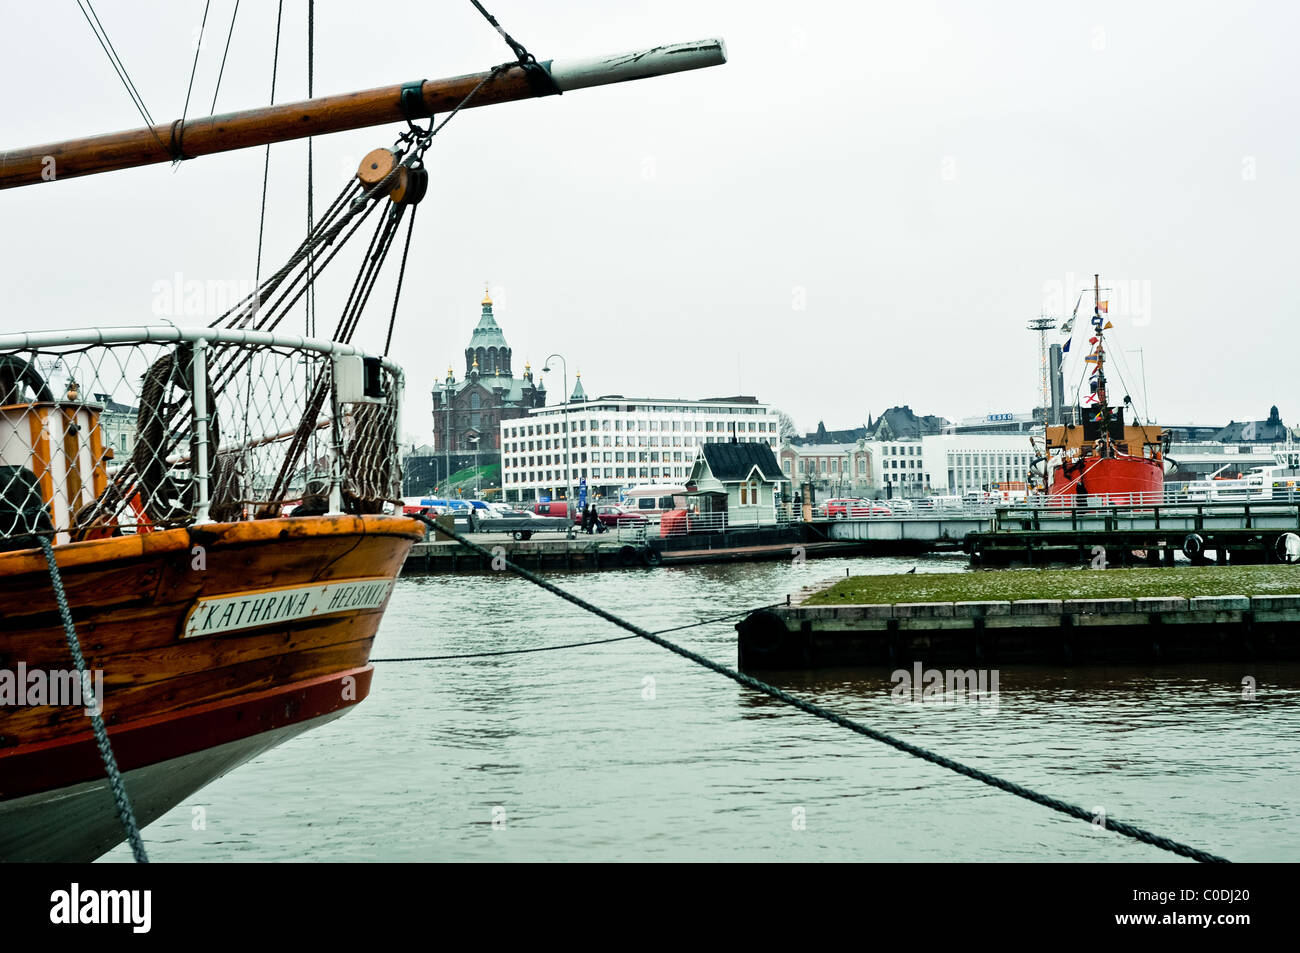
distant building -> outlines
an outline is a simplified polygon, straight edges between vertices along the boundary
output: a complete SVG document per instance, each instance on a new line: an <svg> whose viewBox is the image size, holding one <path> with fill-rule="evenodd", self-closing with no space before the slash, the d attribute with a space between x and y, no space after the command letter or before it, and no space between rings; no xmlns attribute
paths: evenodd
<svg viewBox="0 0 1300 953"><path fill-rule="evenodd" d="M1031 443L1029 433L946 433L923 438L920 442L921 469L930 492L936 495L962 495L968 492L990 489L996 483L1025 482L1031 466L1038 455Z"/></svg>
<svg viewBox="0 0 1300 953"><path fill-rule="evenodd" d="M882 442L906 439L918 439L925 436L941 433L950 423L946 418L930 415L920 416L914 413L908 405L888 409L873 421L869 414L866 437L869 441Z"/></svg>
<svg viewBox="0 0 1300 953"><path fill-rule="evenodd" d="M851 442L819 443L787 443L780 449L779 462L783 474L797 488L807 481L819 489L837 495L863 495L873 487L872 454L861 439Z"/></svg>
<svg viewBox="0 0 1300 953"><path fill-rule="evenodd" d="M696 400L657 398L628 398L618 394L587 398L580 375L567 403L529 409L524 416L500 422L504 499L517 502L566 497L570 485L576 497L581 480L586 482L589 497L616 498L620 489L642 483L686 483L702 444L727 441L764 444L774 451L779 443L779 419L776 412L750 395Z"/></svg>
<svg viewBox="0 0 1300 953"><path fill-rule="evenodd" d="M1043 413L1041 408L1029 413L1002 412L971 416L947 425L942 432L949 434L1006 434L1029 433L1037 429L1041 434L1043 423ZM1071 412L1067 407L1063 413L1068 417Z"/></svg>
<svg viewBox="0 0 1300 953"><path fill-rule="evenodd" d="M529 410L546 405L546 389L541 381L534 382L531 367L526 363L522 378L514 378L512 370L512 351L494 317L491 297L485 294L480 317L464 352L465 376L457 382L452 368L448 367L446 378L432 389L434 445L437 454L479 454L480 465L497 463L500 446L500 422L525 416Z"/></svg>
<svg viewBox="0 0 1300 953"><path fill-rule="evenodd" d="M823 421L819 421L817 429L802 436L790 436L788 443L795 446L816 444L820 445L852 443L867 438L867 427L861 426L845 430L827 430Z"/></svg>
<svg viewBox="0 0 1300 953"><path fill-rule="evenodd" d="M1230 443L1281 443L1287 440L1288 432L1281 420L1277 406L1272 406L1267 420L1240 422L1232 421L1213 435L1210 439L1217 442Z"/></svg>
<svg viewBox="0 0 1300 953"><path fill-rule="evenodd" d="M99 423L104 446L113 448L115 459L120 460L129 458L134 448L137 430L138 408L117 402L107 393L93 393L94 403L101 406L99 414Z"/></svg>
<svg viewBox="0 0 1300 953"><path fill-rule="evenodd" d="M883 495L909 497L926 495L930 490L933 482L923 454L923 438L908 438L897 440L881 441L877 440L867 441L865 445L875 463L876 480L875 488L883 491Z"/></svg>

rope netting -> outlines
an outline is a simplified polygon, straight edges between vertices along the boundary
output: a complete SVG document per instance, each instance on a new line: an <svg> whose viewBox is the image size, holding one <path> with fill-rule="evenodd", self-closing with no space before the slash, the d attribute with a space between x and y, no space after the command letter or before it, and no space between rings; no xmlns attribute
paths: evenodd
<svg viewBox="0 0 1300 953"><path fill-rule="evenodd" d="M213 330L200 349L194 341L129 341L117 343L78 343L0 350L0 537L7 548L33 545L31 534L52 534L59 543L186 525L200 517L200 504L206 502L209 519L231 521L289 514L315 496L327 501L331 486L339 484L345 512L378 512L401 497L397 429L401 379L391 365L379 364L379 397L340 402L335 387L334 361L351 358L309 347L221 340L222 332Z"/></svg>

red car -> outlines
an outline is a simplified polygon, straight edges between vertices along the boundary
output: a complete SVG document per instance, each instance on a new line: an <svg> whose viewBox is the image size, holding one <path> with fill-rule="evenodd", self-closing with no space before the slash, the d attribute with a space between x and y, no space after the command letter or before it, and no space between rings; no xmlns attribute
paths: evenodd
<svg viewBox="0 0 1300 953"><path fill-rule="evenodd" d="M649 521L646 517L620 506L610 504L596 505L596 514L600 523L607 527L616 528L622 526L647 526Z"/></svg>
<svg viewBox="0 0 1300 953"><path fill-rule="evenodd" d="M887 516L892 515L892 511L885 505L866 500L852 499L834 499L827 502L826 507L826 517L831 518L839 518L881 516Z"/></svg>
<svg viewBox="0 0 1300 953"><path fill-rule="evenodd" d="M579 523L581 516L581 512L574 503L571 507L567 500L559 500L537 503L533 504L532 511L539 516L557 518L571 518L574 523Z"/></svg>

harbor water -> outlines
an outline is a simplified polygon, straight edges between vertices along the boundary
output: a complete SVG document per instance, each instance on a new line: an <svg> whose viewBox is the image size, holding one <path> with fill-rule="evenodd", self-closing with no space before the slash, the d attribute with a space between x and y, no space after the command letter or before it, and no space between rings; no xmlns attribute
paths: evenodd
<svg viewBox="0 0 1300 953"><path fill-rule="evenodd" d="M292 739L208 786L144 830L151 858L158 861L771 860L906 861L1167 861L1175 856L1019 799L793 710L640 639L564 650L431 661L378 663L370 697L341 719ZM1113 668L1008 667L999 671L997 697L956 702L896 700L890 671L802 671L770 678L781 687L918 745L1042 792L1240 862L1300 858L1300 665L1198 665ZM487 653L617 637L627 633L507 573L400 578L374 647L374 658ZM967 571L965 557L933 556L916 559L838 559L557 574L550 579L645 628L660 630L775 602L821 581L862 573ZM680 644L734 667L734 619L671 633ZM105 860L129 861L129 850L119 846ZM1253 700L1242 689L1253 678Z"/></svg>

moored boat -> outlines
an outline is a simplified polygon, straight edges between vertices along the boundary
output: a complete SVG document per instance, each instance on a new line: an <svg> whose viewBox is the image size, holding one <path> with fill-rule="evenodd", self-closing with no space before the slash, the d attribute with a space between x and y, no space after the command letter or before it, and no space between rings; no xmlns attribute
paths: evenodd
<svg viewBox="0 0 1300 953"><path fill-rule="evenodd" d="M369 650L400 566L424 527L413 519L381 513L398 488L396 425L402 377L395 364L374 359L377 385L370 394L350 388L344 368L368 359L352 346L239 331L150 329L0 336L0 359L12 372L0 419L0 607L0 860L91 860L123 839L123 829L87 713L99 709L139 825L147 824L216 777L299 732L338 717L366 697L370 686ZM179 368L171 398L140 406L135 428L105 418L105 397L126 396L143 367L146 391L157 367ZM38 533L55 541L52 550L95 697L76 673ZM301 412L303 391L326 379L336 414L323 428L282 426ZM279 515L288 498L304 498L293 516ZM39 368L54 367L63 381L54 387ZM207 370L222 385L195 390ZM193 397L202 390L208 399L196 413Z"/></svg>
<svg viewBox="0 0 1300 953"><path fill-rule="evenodd" d="M1046 428L1048 504L1056 505L1081 505L1091 502L1158 503L1163 494L1167 439L1161 427L1151 423L1125 422L1125 407L1110 406L1106 371L1105 331L1112 326L1103 316L1108 306L1101 300L1099 276L1094 276L1094 314L1092 318L1091 350L1085 359L1089 366L1089 393L1084 401L1083 420Z"/></svg>

